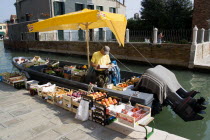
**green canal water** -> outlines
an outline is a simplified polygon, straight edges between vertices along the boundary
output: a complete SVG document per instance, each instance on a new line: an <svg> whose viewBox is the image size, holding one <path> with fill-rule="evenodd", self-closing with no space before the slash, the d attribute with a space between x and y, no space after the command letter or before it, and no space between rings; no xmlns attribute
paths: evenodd
<svg viewBox="0 0 210 140"><path fill-rule="evenodd" d="M189 139L196 140L210 140L210 105L208 105L206 111L205 117L203 120L199 121L189 122L185 122L170 109L170 107L164 107L162 112L159 114L155 116L155 120L156 128L162 130L166 131L170 133L178 135ZM197 97L201 96L205 97L208 102L210 102L210 74L206 73L193 72L188 70L185 70L169 69L174 72L177 77L178 80L183 87L187 90L196 90L201 92L201 94L197 95ZM82 63L86 63L86 59L82 57L78 57L67 55L61 55L48 53L28 52L16 52L4 49L4 46L2 41L0 41L0 73L5 72L10 72L14 69L11 63L12 58L16 56L29 56L34 57L32 56L38 55L42 57L48 57L54 59L65 60L77 62ZM141 65L137 63L133 64L126 64L126 66L136 72L143 73L150 66ZM121 66L120 65L121 69L125 69Z"/></svg>

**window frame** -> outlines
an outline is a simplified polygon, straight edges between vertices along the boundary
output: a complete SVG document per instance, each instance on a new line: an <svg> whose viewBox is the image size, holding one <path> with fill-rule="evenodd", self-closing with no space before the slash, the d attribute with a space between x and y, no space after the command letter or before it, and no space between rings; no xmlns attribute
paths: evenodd
<svg viewBox="0 0 210 140"><path fill-rule="evenodd" d="M104 11L104 7L100 5L97 5L96 8L97 10ZM100 9L98 8L102 8L102 10Z"/></svg>

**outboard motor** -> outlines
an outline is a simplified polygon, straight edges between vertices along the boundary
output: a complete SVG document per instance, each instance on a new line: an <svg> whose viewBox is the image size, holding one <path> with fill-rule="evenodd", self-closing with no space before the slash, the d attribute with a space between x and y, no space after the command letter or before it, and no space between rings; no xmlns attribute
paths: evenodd
<svg viewBox="0 0 210 140"><path fill-rule="evenodd" d="M140 81L139 82L136 87L136 90L140 90L141 91L143 89L152 92L157 98L157 99L160 103L161 104L166 103L166 104L171 106L175 113L179 115L184 121L189 121L200 120L204 119L202 118L204 117L198 114L203 114L206 112L202 111L206 109L205 104L205 100L202 96L200 99L195 99L194 96L200 92L194 91L187 92L178 82L174 74L163 66L158 65L154 68L151 68L147 70L146 71L142 76Z"/></svg>

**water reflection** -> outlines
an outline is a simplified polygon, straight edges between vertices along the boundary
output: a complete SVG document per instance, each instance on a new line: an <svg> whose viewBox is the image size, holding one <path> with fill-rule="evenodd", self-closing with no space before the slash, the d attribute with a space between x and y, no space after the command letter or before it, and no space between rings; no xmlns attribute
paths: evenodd
<svg viewBox="0 0 210 140"><path fill-rule="evenodd" d="M185 122L173 112L170 108L171 107L164 107L162 112L159 115L155 116L155 118L156 128L175 134L194 140L209 140L210 136L210 105L208 105L208 109L206 110L207 114L203 116L205 116L204 120L191 122ZM202 92L196 96L198 97L203 95L210 103L210 75L208 74L188 71L186 70L172 70L175 74L176 75L178 80L183 87L187 90L196 90ZM87 62L85 57L77 57L69 55L58 55L49 53L27 52L14 52L7 50L6 51L3 47L3 42L0 41L0 73L3 72L11 71L13 66L12 67L11 61L13 57L18 56L29 56L34 57L32 56L38 55L42 57L48 57L52 59L55 59L72 61L80 63L85 63ZM126 66L136 72L142 73L147 69L149 68L149 64L148 66L144 66L139 64L133 64L127 63ZM126 70L122 65L120 65L121 69Z"/></svg>

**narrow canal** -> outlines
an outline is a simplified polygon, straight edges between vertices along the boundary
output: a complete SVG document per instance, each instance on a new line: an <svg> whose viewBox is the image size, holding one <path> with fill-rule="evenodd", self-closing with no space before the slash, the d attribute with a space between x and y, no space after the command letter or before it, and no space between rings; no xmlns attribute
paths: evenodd
<svg viewBox="0 0 210 140"><path fill-rule="evenodd" d="M156 128L162 130L166 131L170 133L178 135L189 139L196 140L209 140L210 138L210 105L208 105L206 110L206 114L204 119L200 121L189 122L185 122L173 112L170 108L171 107L164 107L163 111L159 114L155 116L155 120ZM210 102L210 74L204 73L194 72L186 70L179 70L169 69L174 72L177 77L178 80L183 87L188 90L196 90L201 92L201 94L196 97L203 96L207 99L206 100ZM4 49L3 41L0 41L0 73L5 72L10 72L14 69L11 63L12 58L16 56L30 56L32 57L36 55L43 57L48 57L54 59L65 60L77 62L82 63L86 63L86 58L72 56L53 54L49 53L27 52L16 52ZM126 64L126 66L136 72L143 73L146 69L150 67L149 65L147 66L143 66L139 64ZM121 69L125 69L122 67L121 65Z"/></svg>

